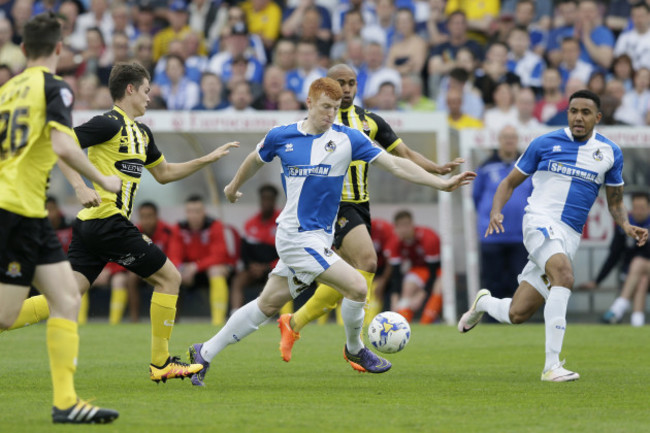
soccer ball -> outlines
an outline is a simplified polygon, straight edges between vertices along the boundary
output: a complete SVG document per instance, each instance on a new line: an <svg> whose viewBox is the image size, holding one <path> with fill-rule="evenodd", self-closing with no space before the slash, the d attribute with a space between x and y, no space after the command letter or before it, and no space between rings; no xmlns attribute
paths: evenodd
<svg viewBox="0 0 650 433"><path fill-rule="evenodd" d="M395 312L387 311L381 313L374 317L368 328L368 341L379 351L385 353L395 353L400 351L406 346L409 341L411 333L410 327L408 321L401 315Z"/></svg>

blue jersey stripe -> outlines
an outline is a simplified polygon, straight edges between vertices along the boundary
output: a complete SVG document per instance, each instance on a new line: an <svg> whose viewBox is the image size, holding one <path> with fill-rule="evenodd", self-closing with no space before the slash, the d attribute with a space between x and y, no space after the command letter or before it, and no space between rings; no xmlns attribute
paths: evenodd
<svg viewBox="0 0 650 433"><path fill-rule="evenodd" d="M312 256L313 256L318 263L322 266L324 270L326 270L330 267L329 263L312 248L308 247L305 247L304 250Z"/></svg>

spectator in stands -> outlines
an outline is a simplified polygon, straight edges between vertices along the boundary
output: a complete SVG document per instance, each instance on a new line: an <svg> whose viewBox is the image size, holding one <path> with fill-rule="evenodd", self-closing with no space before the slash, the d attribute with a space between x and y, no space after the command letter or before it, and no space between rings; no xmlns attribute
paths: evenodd
<svg viewBox="0 0 650 433"><path fill-rule="evenodd" d="M616 34L620 34L621 32L629 29L631 12L631 6L639 1L637 0L611 0L605 17L605 25Z"/></svg>
<svg viewBox="0 0 650 433"><path fill-rule="evenodd" d="M130 40L134 40L136 33L132 18L131 9L126 3L119 1L114 1L110 11L113 24L113 34L118 33L125 33Z"/></svg>
<svg viewBox="0 0 650 433"><path fill-rule="evenodd" d="M329 10L323 6L317 4L316 0L299 0L296 7L289 7L284 10L281 31L282 38L293 38L299 36L300 25L309 9L315 8L320 17L320 24L318 34L320 39L330 40L332 35L331 32L331 18Z"/></svg>
<svg viewBox="0 0 650 433"><path fill-rule="evenodd" d="M537 103L534 110L534 115L540 123L545 123L559 112L564 110L568 107L568 103L563 94L561 88L562 82L560 72L555 68L548 68L543 72L542 79L542 97Z"/></svg>
<svg viewBox="0 0 650 433"><path fill-rule="evenodd" d="M495 42L501 42L507 44L509 34L516 26L515 20L513 15L509 13L502 13L495 22L495 29L490 37L486 43L488 46Z"/></svg>
<svg viewBox="0 0 650 433"><path fill-rule="evenodd" d="M428 37L428 43L431 47L435 47L449 41L449 35L447 27L448 22L445 13L445 0L429 0L428 3L429 9L426 24L426 29Z"/></svg>
<svg viewBox="0 0 650 433"><path fill-rule="evenodd" d="M618 283L622 285L621 293L601 319L606 323L620 323L625 313L629 310L632 299L634 304L631 319L632 326L643 326L645 322L645 303L650 281L650 246L647 244L641 247L636 246L635 242L628 242L625 234L620 227L616 226L614 235L610 244L609 253L595 280L584 284L581 288L594 289L599 286L617 264L621 263ZM645 228L650 228L650 197L647 192L632 194L632 204L629 219L630 223Z"/></svg>
<svg viewBox="0 0 650 433"><path fill-rule="evenodd" d="M359 11L362 15L364 24L367 26L373 25L376 21L376 16L374 4L373 2L366 0L350 0L347 2L341 2L334 10L332 14L332 31L336 41L340 40L344 21L347 13L351 11Z"/></svg>
<svg viewBox="0 0 650 433"><path fill-rule="evenodd" d="M530 37L530 47L532 51L543 57L548 40L548 30L550 26L553 13L553 2L549 0L542 1L524 0L517 1L513 0L506 0L502 5L501 12L507 12L506 6L510 7L515 2L514 15L515 26L525 27Z"/></svg>
<svg viewBox="0 0 650 433"><path fill-rule="evenodd" d="M569 78L577 78L584 82L588 82L589 79L594 70L593 66L591 64L580 59L580 42L577 38L567 37L562 41L561 50L561 62L558 67L562 81L562 88L563 90Z"/></svg>
<svg viewBox="0 0 650 433"><path fill-rule="evenodd" d="M347 49L349 43L355 39L359 39L363 40L362 31L365 27L364 26L362 15L360 11L351 11L346 14L342 31L339 36L338 41L333 44L330 53L330 57L336 61L342 58Z"/></svg>
<svg viewBox="0 0 650 433"><path fill-rule="evenodd" d="M455 11L449 15L447 22L447 26L449 33L449 40L433 48L428 61L429 85L430 90L438 87L440 82L444 76L449 74L452 69L456 67L456 55L459 49L463 47L469 48L473 53L476 59L482 60L483 56L481 46L477 41L468 39L467 33L468 27L466 13L459 11Z"/></svg>
<svg viewBox="0 0 650 433"><path fill-rule="evenodd" d="M482 63L482 67L475 72L475 86L480 92L482 100L485 105L494 105L493 94L496 87L499 83L505 82L513 86L518 87L521 82L519 77L513 72L509 71L507 66L508 46L500 42L495 42L490 45L486 53L485 61Z"/></svg>
<svg viewBox="0 0 650 433"><path fill-rule="evenodd" d="M104 86L100 86L97 91L91 105L91 110L99 110L103 111L110 110L113 106L113 101L108 87ZM153 108L151 102L148 108Z"/></svg>
<svg viewBox="0 0 650 433"><path fill-rule="evenodd" d="M274 49L273 60L273 64L281 69L286 73L292 70L296 67L296 47L294 42L288 39L280 39L276 44Z"/></svg>
<svg viewBox="0 0 650 433"><path fill-rule="evenodd" d="M281 92L278 97L278 111L297 111L303 109L294 92L290 90L286 89Z"/></svg>
<svg viewBox="0 0 650 433"><path fill-rule="evenodd" d="M399 109L410 111L435 111L436 107L435 102L427 97L423 93L423 84L421 76L417 74L408 74L402 76L402 87L401 94L398 105Z"/></svg>
<svg viewBox="0 0 650 433"><path fill-rule="evenodd" d="M627 54L631 59L634 70L637 70L642 67L650 68L650 7L646 1L638 1L631 9L631 20L633 24L633 28L622 33L617 39L613 54L618 57L623 54Z"/></svg>
<svg viewBox="0 0 650 433"><path fill-rule="evenodd" d="M227 22L228 18L228 2L224 1L202 0L192 0L188 6L189 16L189 20L188 24L193 31L203 35L206 41L208 47L212 47L214 42L218 40L220 35L220 31Z"/></svg>
<svg viewBox="0 0 650 433"><path fill-rule="evenodd" d="M270 50L280 35L280 30L282 22L282 11L279 5L271 0L245 0L241 5L246 15L246 21L251 33L256 34L261 36L263 43L267 50Z"/></svg>
<svg viewBox="0 0 650 433"><path fill-rule="evenodd" d="M173 54L166 55L166 66L165 73L170 82L160 85L161 95L165 102L168 110L190 110L200 102L200 89L197 84L185 76L185 64L180 56Z"/></svg>
<svg viewBox="0 0 650 433"><path fill-rule="evenodd" d="M459 10L465 13L467 20L467 27L471 38L484 43L492 28L495 20L499 14L499 0L448 0L445 9L446 14L449 15L455 11Z"/></svg>
<svg viewBox="0 0 650 433"><path fill-rule="evenodd" d="M553 27L549 34L546 56L551 66L555 67L559 66L561 59L561 42L567 37L575 37L574 26L577 20L578 14L578 0L560 0L556 8L557 14Z"/></svg>
<svg viewBox="0 0 650 433"><path fill-rule="evenodd" d="M169 258L179 269L182 279L182 284L186 287L201 287L207 284L210 289L210 303L213 325L220 325L224 323L228 305L228 286L227 279L231 271L231 259L228 255L225 240L223 223L207 215L202 196L196 195L190 195L185 202L186 219L174 226L169 244Z"/></svg>
<svg viewBox="0 0 650 433"><path fill-rule="evenodd" d="M249 83L243 80L240 80L233 84L233 85L228 98L231 105L220 111L225 112L234 112L241 113L254 112L256 111L251 105L253 101L253 97Z"/></svg>
<svg viewBox="0 0 650 433"><path fill-rule="evenodd" d="M96 27L93 27L86 30L86 35L87 47L81 55L81 61L76 72L78 76L85 74L98 74L100 67L107 67L111 64L103 35L100 29ZM79 61L79 60L75 58L75 63Z"/></svg>
<svg viewBox="0 0 650 433"><path fill-rule="evenodd" d="M128 36L124 33L120 32L115 32L112 37L112 43L107 49L105 54L97 70L97 74L102 85L108 85L108 81L113 64L121 62L128 62L133 57L130 48L130 41Z"/></svg>
<svg viewBox="0 0 650 433"><path fill-rule="evenodd" d="M189 15L184 0L173 0L170 4L167 13L167 18L169 26L161 30L154 36L153 47L153 57L156 62L168 53L168 46L171 41L177 39L182 41L184 37L191 29L188 24ZM207 54L202 38L199 52L202 56Z"/></svg>
<svg viewBox="0 0 650 433"><path fill-rule="evenodd" d="M590 77L587 83L587 88L591 91L599 96L599 97L603 95L605 90L605 74L602 72L593 72Z"/></svg>
<svg viewBox="0 0 650 433"><path fill-rule="evenodd" d="M484 116L484 123L487 128L496 132L500 131L507 125L515 125L517 122L518 113L514 103L513 89L508 83L500 83L495 90L493 96L495 103L494 107L487 109Z"/></svg>
<svg viewBox="0 0 650 433"><path fill-rule="evenodd" d="M278 260L278 255L275 249L275 242L276 220L280 213L276 206L279 192L273 185L265 184L258 189L259 201L259 212L244 223L244 232L241 244L241 257L244 267L233 277L231 295L231 313L242 306L244 302L244 290L252 285L257 283L262 285Z"/></svg>
<svg viewBox="0 0 650 433"><path fill-rule="evenodd" d="M69 47L76 46L83 46L84 42L76 42L72 39L75 37L83 37L83 34L77 33L76 29L77 25L76 23L78 17L81 12L81 5L74 1L64 1L60 6L58 15L62 18L61 22L62 28L62 40L64 44Z"/></svg>
<svg viewBox="0 0 650 433"><path fill-rule="evenodd" d="M413 12L408 8L402 8L398 10L395 23L396 35L396 40L391 46L387 56L386 67L397 70L401 75L408 74L421 74L426 61L427 51L427 44L424 38L423 38L416 33L415 22Z"/></svg>
<svg viewBox="0 0 650 433"><path fill-rule="evenodd" d="M519 76L522 86L527 87L541 87L541 77L545 64L541 57L530 50L530 40L528 32L525 27L514 27L508 37L509 54L508 55L508 70Z"/></svg>
<svg viewBox="0 0 650 433"><path fill-rule="evenodd" d="M223 99L223 85L218 75L210 72L204 72L201 78L200 84L201 94L201 100L197 105L192 108L192 110L220 110L225 108L229 105L228 102Z"/></svg>
<svg viewBox="0 0 650 433"><path fill-rule="evenodd" d="M390 297L390 280L392 268L388 263L390 255L389 248L396 235L392 224L388 221L378 218L373 217L371 223L371 237L377 258L377 267L372 288L373 292L369 298L368 315L371 318L380 312L390 309L391 302ZM399 301L396 298L395 302Z"/></svg>
<svg viewBox="0 0 650 433"><path fill-rule="evenodd" d="M623 105L623 99L625 95L625 88L623 82L617 79L610 79L606 84L605 95L612 98L612 106L616 108L613 113L613 120L604 115L604 124L610 124L637 125L642 124L643 120L640 113L636 111L633 107Z"/></svg>
<svg viewBox="0 0 650 433"><path fill-rule="evenodd" d="M278 101L280 93L286 88L286 74L279 67L271 65L267 67L264 75L263 86L263 93L253 102L252 107L258 110L278 110Z"/></svg>
<svg viewBox="0 0 650 433"><path fill-rule="evenodd" d="M646 124L646 118L650 101L650 92L649 88L650 84L650 69L643 67L635 71L634 78L634 88L631 90L625 93L622 99L622 106L624 110L633 112L639 115L635 122L630 124L637 126L641 126Z"/></svg>
<svg viewBox="0 0 650 433"><path fill-rule="evenodd" d="M535 99L535 94L531 88L521 88L515 92L515 103L517 111L517 116L516 121L513 125L519 130L529 130L542 127L541 123L535 118L533 114L535 107L536 100Z"/></svg>
<svg viewBox="0 0 650 433"><path fill-rule="evenodd" d="M394 218L394 224L395 236L387 247L390 255L389 262L392 268L391 272L392 288L400 293L400 299L392 308L411 322L416 314L422 307L428 294L432 294L422 313L421 323L433 323L442 312L442 294L433 292L434 283L438 275L440 267L440 241L436 232L427 227L414 225L412 214L405 209L397 213Z"/></svg>
<svg viewBox="0 0 650 433"><path fill-rule="evenodd" d="M315 43L311 41L301 41L297 43L296 54L296 68L288 72L286 77L288 89L293 91L301 102L305 101L309 87L313 81L326 75L326 70L318 65L318 51Z"/></svg>
<svg viewBox="0 0 650 433"><path fill-rule="evenodd" d="M148 70L151 76L154 76L154 69L155 63L153 59L153 40L150 35L142 34L136 38L133 48L135 60L138 62Z"/></svg>
<svg viewBox="0 0 650 433"><path fill-rule="evenodd" d="M569 79L565 87L563 97L562 109L557 111L558 112L544 123L549 126L568 126L567 108L568 109L570 95L580 90L586 89L586 83L578 78L574 77ZM602 119L600 124L603 124Z"/></svg>
<svg viewBox="0 0 650 433"><path fill-rule="evenodd" d="M20 48L12 42L12 29L11 22L6 18L0 18L0 63L8 65L14 74L20 72L24 69L26 62L25 56Z"/></svg>
<svg viewBox="0 0 650 433"><path fill-rule="evenodd" d="M514 126L509 125L498 131L498 147L490 158L483 162L477 171L477 176L473 185L472 196L476 210L477 230L480 246L481 287L486 288L492 292L496 291L500 298L512 297L518 285L517 276L526 263L528 255L523 245L522 220L528 197L532 192L533 186L530 177L526 179L522 185L514 191L511 198L503 209L504 222L508 224L503 231L496 236L484 237L489 224L493 197L501 181L512 171L519 156L518 149L519 136L517 130Z"/></svg>
<svg viewBox="0 0 650 433"><path fill-rule="evenodd" d="M239 55L232 58L231 77L225 84L227 93L230 94L236 85L242 82L247 82L252 95L253 100L260 96L262 93L262 85L258 83L248 82L247 75L247 69L248 63L246 59L243 55Z"/></svg>
<svg viewBox="0 0 650 433"><path fill-rule="evenodd" d="M364 58L364 42L359 36L346 41L345 46L345 51L340 59L333 56L331 56L334 62L345 63L358 73L363 68L365 59Z"/></svg>
<svg viewBox="0 0 650 433"><path fill-rule="evenodd" d="M103 39L106 41L111 39L114 27L113 19L109 10L107 0L91 0L90 5L90 10L78 16L75 27L75 33L71 35L70 42L72 48L78 51L86 50L88 47L86 40L87 31L92 28L98 28L101 33Z"/></svg>
<svg viewBox="0 0 650 433"><path fill-rule="evenodd" d="M11 15L13 19L13 35L12 42L19 46L22 41L23 29L25 24L32 17L32 0L15 0L11 10Z"/></svg>
<svg viewBox="0 0 650 433"><path fill-rule="evenodd" d="M398 110L398 96L394 84L390 82L385 82L380 85L379 90L375 98L373 98L376 104L369 109L374 110Z"/></svg>
<svg viewBox="0 0 650 433"><path fill-rule="evenodd" d="M441 87L436 103L438 110L443 111L447 110L447 93L453 89L462 92L462 112L467 114L471 117L479 119L483 117L484 104L480 95L476 89L474 89L469 79L469 73L464 69L457 67L452 70L449 74L449 78L446 86Z"/></svg>
<svg viewBox="0 0 650 433"><path fill-rule="evenodd" d="M234 58L243 56L247 61L246 71L245 71L247 82L262 84L264 70L261 62L250 53L248 49L249 45L248 30L244 23L238 22L228 29L228 35L224 37L225 50L218 53L211 57L207 66L207 70L220 76L221 80L225 83L229 82L232 76L232 63Z"/></svg>
<svg viewBox="0 0 650 433"><path fill-rule="evenodd" d="M378 93L380 85L386 82L390 82L394 84L398 93L401 93L401 78L399 73L395 69L389 68L384 66L384 51L382 45L376 42L368 42L365 48L365 65L358 74L357 79L357 87L359 90L359 96L362 100L364 105L372 106L376 103L372 100Z"/></svg>
<svg viewBox="0 0 650 433"><path fill-rule="evenodd" d="M320 27L321 19L319 11L315 8L309 8L306 12L300 26L296 40L305 41L310 41L316 44L319 56L319 62L323 67L327 68L329 64L329 56L332 45L331 35L327 33L322 32Z"/></svg>
<svg viewBox="0 0 650 433"><path fill-rule="evenodd" d="M233 29L239 29L243 28L247 29L247 44L246 51L258 60L262 65L266 65L268 57L266 48L260 35L248 33L248 27L246 23L246 15L240 4L229 5L226 15L227 20L223 22L217 22L215 26L218 26L218 38L212 43L210 52L211 56L227 48L224 42L232 32Z"/></svg>
<svg viewBox="0 0 650 433"><path fill-rule="evenodd" d="M361 31L361 37L365 40L378 42L385 46L386 50L389 50L398 37L396 33L396 29L395 25L396 19L396 9L395 0L377 0L375 13L376 15L376 20L374 24L364 25ZM404 6L413 4L410 1L405 2L399 2ZM418 30L417 23L415 23L415 29Z"/></svg>
<svg viewBox="0 0 650 433"><path fill-rule="evenodd" d="M446 94L446 108L448 112L448 118L449 126L454 129L479 128L483 128L483 122L479 119L466 114L462 110L464 94L462 90L455 88L450 88Z"/></svg>
<svg viewBox="0 0 650 433"><path fill-rule="evenodd" d="M612 73L607 76L607 81L614 78L619 80L623 82L626 91L633 89L633 79L634 70L632 66L632 62L630 57L626 54L622 54L614 59L612 66Z"/></svg>
<svg viewBox="0 0 650 433"><path fill-rule="evenodd" d="M154 9L151 3L139 2L139 5L134 9L135 13L133 19L135 30L135 37L146 36L153 38L159 29L156 26Z"/></svg>
<svg viewBox="0 0 650 433"><path fill-rule="evenodd" d="M99 78L95 75L91 74L87 74L79 78L77 84L77 92L75 93L74 108L76 110L88 110L92 108L92 104L100 84Z"/></svg>
<svg viewBox="0 0 650 433"><path fill-rule="evenodd" d="M64 251L66 255L72 238L72 225L65 217L58 204L57 199L53 196L47 196L45 206L48 215L48 219L53 229L54 229Z"/></svg>
<svg viewBox="0 0 650 433"><path fill-rule="evenodd" d="M13 73L11 69L8 65L4 64L0 64L0 86L2 86L3 85L13 77Z"/></svg>

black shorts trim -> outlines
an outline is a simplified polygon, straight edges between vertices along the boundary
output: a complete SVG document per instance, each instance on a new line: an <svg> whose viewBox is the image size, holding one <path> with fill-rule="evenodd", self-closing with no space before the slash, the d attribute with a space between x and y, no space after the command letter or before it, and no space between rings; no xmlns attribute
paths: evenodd
<svg viewBox="0 0 650 433"><path fill-rule="evenodd" d="M352 229L362 224L366 226L370 234L371 232L371 217L370 213L369 202L356 203L346 202L341 202L339 208L337 219L335 226L334 243L334 248L340 248L345 237Z"/></svg>
<svg viewBox="0 0 650 433"><path fill-rule="evenodd" d="M72 240L68 252L68 258L74 270L84 275L88 280L92 284L108 261L117 263L145 279L156 272L165 264L167 257L147 236L142 234L129 220L120 215L114 215L103 219L82 220L76 219L73 225L73 231Z"/></svg>
<svg viewBox="0 0 650 433"><path fill-rule="evenodd" d="M0 208L0 283L24 286L31 286L37 266L62 262L67 260L55 232L47 218L29 218Z"/></svg>

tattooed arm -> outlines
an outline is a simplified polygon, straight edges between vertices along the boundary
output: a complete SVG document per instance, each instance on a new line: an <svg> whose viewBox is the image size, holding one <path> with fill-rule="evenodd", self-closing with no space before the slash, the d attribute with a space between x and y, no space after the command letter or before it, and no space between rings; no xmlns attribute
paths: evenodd
<svg viewBox="0 0 650 433"><path fill-rule="evenodd" d="M640 227L634 226L629 223L627 212L623 202L623 186L606 186L607 199L609 211L616 223L623 228L626 234L636 240L638 246L642 246L646 243L648 236L648 230Z"/></svg>

